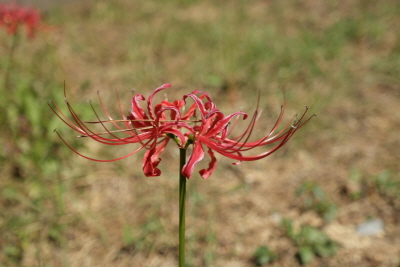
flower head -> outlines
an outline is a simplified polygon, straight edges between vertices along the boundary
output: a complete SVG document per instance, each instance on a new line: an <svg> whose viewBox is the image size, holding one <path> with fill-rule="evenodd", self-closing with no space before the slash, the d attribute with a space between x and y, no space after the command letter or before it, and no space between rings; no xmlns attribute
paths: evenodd
<svg viewBox="0 0 400 267"><path fill-rule="evenodd" d="M147 109L141 107L140 102L146 100L142 94L135 94L131 100L131 110L126 117L123 112L118 98L118 105L121 115L121 120L113 120L104 106L100 96L99 100L104 113L108 118L107 122L102 120L93 108L97 121L91 122L84 122L80 119L66 100L67 106L73 120L68 119L57 105L50 106L57 116L72 129L79 133L81 137L88 137L103 144L112 145L139 144L139 147L127 155L113 159L105 160L94 159L83 155L76 151L61 138L74 152L83 157L94 161L107 162L123 159L143 149L147 150L144 156L142 166L145 176L159 176L162 172L157 168L161 160L160 155L171 139L182 149L186 149L193 144L192 153L183 167L182 173L185 177L190 178L196 164L204 158L204 147L206 147L210 160L208 168L199 171L200 175L206 179L213 173L217 165L215 152L237 161L235 165L239 164L243 161L254 161L268 156L284 145L293 135L299 129L312 118L310 117L303 122L308 107L300 118L286 124L281 130L277 130L283 119L285 104L281 107L281 112L275 124L267 134L254 141L249 141L260 114L258 105L247 127L241 134L232 137L232 131L240 117L245 121L249 116L240 110L227 116L220 111L207 93L197 90L190 94L183 96L182 100L171 102L164 100L159 104L153 105L153 98L159 92L171 86L169 83L158 88L147 98ZM246 152L255 148L266 147L270 147L259 154L247 155ZM92 130L87 125L92 123L100 124L104 131L99 133ZM194 103L184 112L188 97L192 99ZM105 125L109 123L114 126L115 130L111 130ZM121 138L120 133L126 134ZM196 118L199 113L200 119Z"/></svg>
<svg viewBox="0 0 400 267"><path fill-rule="evenodd" d="M26 33L29 38L33 38L36 31L40 24L41 16L38 10L31 8L20 6L15 3L10 3L6 4L0 4L0 26L6 27L9 34L14 35L16 34L18 29L20 25L25 24Z"/></svg>

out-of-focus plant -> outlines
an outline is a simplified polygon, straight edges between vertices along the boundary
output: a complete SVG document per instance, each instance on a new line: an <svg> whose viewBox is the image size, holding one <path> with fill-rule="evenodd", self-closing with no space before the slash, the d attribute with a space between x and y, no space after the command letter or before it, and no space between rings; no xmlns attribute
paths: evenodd
<svg viewBox="0 0 400 267"><path fill-rule="evenodd" d="M306 209L310 209L314 210L323 217L325 221L330 221L334 219L337 210L337 206L332 202L328 200L322 188L317 184L313 182L305 182L296 190L296 195L303 198L304 208Z"/></svg>
<svg viewBox="0 0 400 267"><path fill-rule="evenodd" d="M381 194L389 197L396 198L400 200L400 180L395 178L395 176L388 170L384 170L375 178L375 182L378 188L378 190Z"/></svg>
<svg viewBox="0 0 400 267"><path fill-rule="evenodd" d="M318 229L309 225L302 225L300 230L297 232L295 232L292 221L288 219L283 219L281 224L287 236L293 240L297 248L297 255L300 264L305 265L309 263L313 260L315 256L324 257L334 256L339 246L336 242L330 239L325 233Z"/></svg>
<svg viewBox="0 0 400 267"><path fill-rule="evenodd" d="M362 173L359 169L355 169L351 172L348 183L344 188L344 193L350 196L353 200L378 194L382 197L396 206L400 206L400 180L398 176L392 171L386 169L375 175L366 175Z"/></svg>
<svg viewBox="0 0 400 267"><path fill-rule="evenodd" d="M20 6L15 3L4 3L0 5L0 27L5 27L10 35L17 35L18 28L22 25L24 25L26 29L26 33L29 38L33 38L36 30L40 27L41 16L39 11L33 8L29 8L24 6Z"/></svg>
<svg viewBox="0 0 400 267"><path fill-rule="evenodd" d="M15 3L4 3L0 5L0 28L4 28L10 37L10 43L7 57L2 58L2 64L3 66L1 78L2 79L0 91L2 96L0 103L0 120L2 125L4 125L4 132L2 140L3 144L3 156L7 161L12 162L12 170L15 177L20 177L24 176L23 172L32 174L32 166L22 166L26 164L32 159L36 159L38 155L32 156L25 152L35 150L35 142L30 142L29 139L37 140L35 137L43 136L43 129L39 126L47 124L41 115L41 108L38 104L40 97L39 88L34 88L34 82L35 78L27 75L21 76L22 70L27 65L26 62L17 64L15 57L18 52L18 47L22 37L20 31L21 27L25 27L28 39L32 40L41 24L41 17L40 12L36 9L18 5ZM32 69L38 67L32 65ZM12 157L6 155L13 155Z"/></svg>
<svg viewBox="0 0 400 267"><path fill-rule="evenodd" d="M2 50L8 52L0 57L0 122L2 129L2 134L0 138L0 162L2 166L2 178L0 184L0 201L4 207L0 212L0 247L5 248L0 251L0 260L8 266L20 266L27 246L33 243L39 243L44 239L59 245L63 242L64 223L59 219L64 212L63 197L65 189L60 177L60 172L57 167L64 151L58 149L59 144L54 142L55 138L48 129L57 125L58 121L48 113L46 102L49 96L49 88L57 87L56 81L57 72L55 67L54 46L48 40L44 40L48 35L39 34L39 30L46 28L42 22L42 17L39 10L12 3L8 4L0 3L0 37ZM40 225L42 232L38 235L37 225ZM63 95L54 95L55 99Z"/></svg>
<svg viewBox="0 0 400 267"><path fill-rule="evenodd" d="M266 246L261 246L257 248L253 255L253 260L257 267L258 266L262 266L271 263L276 260L278 259L278 255Z"/></svg>
<svg viewBox="0 0 400 267"><path fill-rule="evenodd" d="M17 5L16 3L0 4L0 27L5 28L8 34L12 36L11 43L8 55L8 60L6 68L4 72L4 89L10 90L10 76L12 69L14 61L14 55L16 48L17 50L19 35L19 29L21 26L25 26L26 32L27 37L31 39L34 37L35 33L39 27L41 22L41 16L39 11L35 9ZM12 97L7 100L12 100Z"/></svg>

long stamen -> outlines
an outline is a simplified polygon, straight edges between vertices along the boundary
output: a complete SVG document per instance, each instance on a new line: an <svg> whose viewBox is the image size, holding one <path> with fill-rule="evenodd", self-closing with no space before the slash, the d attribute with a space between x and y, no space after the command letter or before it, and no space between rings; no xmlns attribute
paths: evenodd
<svg viewBox="0 0 400 267"><path fill-rule="evenodd" d="M115 135L110 131L108 129L101 121L98 115L91 102L91 101L89 102L93 112L98 120L105 130L105 131L116 139L122 142L129 143L137 143L136 141L132 142L130 139L130 137L126 138L121 138ZM138 135L134 136L136 137L140 136ZM135 130L134 128L133 130ZM98 135L97 133L96 135Z"/></svg>
<svg viewBox="0 0 400 267"><path fill-rule="evenodd" d="M102 162L110 162L120 160L130 156L134 154L143 148L143 146L141 146L137 149L124 156L115 159L107 160L101 160L88 157L80 153L70 146L62 137L58 132L56 129L54 130L59 137L66 146L75 153L82 157L93 161Z"/></svg>
<svg viewBox="0 0 400 267"><path fill-rule="evenodd" d="M231 145L230 147L226 147L225 149L227 150L231 150L231 152L233 152L240 151L243 147L244 145L249 139L250 138L258 118L257 113L258 115L258 111L260 99L260 91L259 89L258 94L257 103L256 108L251 120L250 121L249 125L245 131L238 139L236 143ZM244 137L245 139L245 140L240 147L233 149L232 148L237 146L241 141Z"/></svg>
<svg viewBox="0 0 400 267"><path fill-rule="evenodd" d="M99 91L97 93L100 104L103 111L109 119L109 123L110 121L114 126L120 130L123 130L122 127L121 127L114 121L109 113L105 107L105 105L103 103L102 99L101 99ZM133 135L132 133L128 132L128 134ZM126 128L128 128L127 126Z"/></svg>
<svg viewBox="0 0 400 267"><path fill-rule="evenodd" d="M121 143L116 142L121 140L116 140L102 137L97 134L84 125L84 124L80 119L79 117L72 108L70 104L66 100L67 106L74 120L78 126L78 127L82 128L84 134L99 142L110 145L122 145L127 143L126 141L122 141ZM131 143L135 143L135 141L131 141L133 142L128 142Z"/></svg>
<svg viewBox="0 0 400 267"><path fill-rule="evenodd" d="M50 99L50 101L48 101L48 104L51 109L56 116L63 122L67 125L74 130L78 132L84 132L83 130L72 123L63 113L59 108L55 102L54 103L53 99ZM51 105L51 103L53 103L55 107L55 110Z"/></svg>
<svg viewBox="0 0 400 267"><path fill-rule="evenodd" d="M124 120L108 120L90 121L84 121L84 123L97 123L122 122L155 122L155 120L151 119L135 119L131 120L127 119L122 119ZM201 122L201 120L180 120L178 121L194 123ZM176 120L165 120L161 119L158 121L163 122L176 122Z"/></svg>
<svg viewBox="0 0 400 267"><path fill-rule="evenodd" d="M116 130L105 132L96 133L96 135L102 135L111 133L126 132L132 131L130 132L136 132L138 130L152 129L155 127L151 126L150 126L148 127L137 128L127 129ZM82 135L80 136L76 136L79 137L88 137L91 135Z"/></svg>

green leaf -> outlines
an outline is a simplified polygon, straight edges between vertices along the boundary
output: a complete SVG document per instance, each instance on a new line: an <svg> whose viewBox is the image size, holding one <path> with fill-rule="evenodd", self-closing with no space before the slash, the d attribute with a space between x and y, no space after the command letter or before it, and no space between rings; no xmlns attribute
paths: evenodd
<svg viewBox="0 0 400 267"><path fill-rule="evenodd" d="M332 247L324 245L318 245L313 248L318 256L325 257L330 256L335 254L335 249Z"/></svg>
<svg viewBox="0 0 400 267"><path fill-rule="evenodd" d="M314 253L311 247L307 246L303 246L301 247L300 247L298 252L297 255L301 265L305 265L311 262L314 258Z"/></svg>
<svg viewBox="0 0 400 267"><path fill-rule="evenodd" d="M277 259L277 255L266 246L260 246L255 252L253 256L255 263L259 266L267 264Z"/></svg>
<svg viewBox="0 0 400 267"><path fill-rule="evenodd" d="M123 227L123 231L122 236L123 242L125 246L130 246L134 244L135 239L133 234L132 227L126 225Z"/></svg>
<svg viewBox="0 0 400 267"><path fill-rule="evenodd" d="M322 201L325 197L325 196L324 192L320 186L316 185L315 185L312 191L313 191L313 194L317 200Z"/></svg>
<svg viewBox="0 0 400 267"><path fill-rule="evenodd" d="M303 226L300 233L299 234L304 242L304 244L310 245L317 244L322 244L326 242L328 238L327 237L324 233L313 227L308 225L304 225L306 226Z"/></svg>
<svg viewBox="0 0 400 267"><path fill-rule="evenodd" d="M296 239L296 236L294 232L293 225L292 221L289 219L283 218L280 223L281 225L284 229L286 233L290 238L295 239Z"/></svg>

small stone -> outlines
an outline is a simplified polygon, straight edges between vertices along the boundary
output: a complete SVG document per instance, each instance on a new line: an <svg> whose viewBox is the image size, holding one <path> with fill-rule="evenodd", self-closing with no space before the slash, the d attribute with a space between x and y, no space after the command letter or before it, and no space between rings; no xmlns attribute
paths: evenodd
<svg viewBox="0 0 400 267"><path fill-rule="evenodd" d="M281 223L282 218L283 218L281 214L277 212L275 212L270 215L270 219L271 219L273 223L277 224Z"/></svg>
<svg viewBox="0 0 400 267"><path fill-rule="evenodd" d="M372 219L374 220L369 220L357 226L356 231L359 235L369 236L376 235L383 232L384 230L384 222L380 219Z"/></svg>

